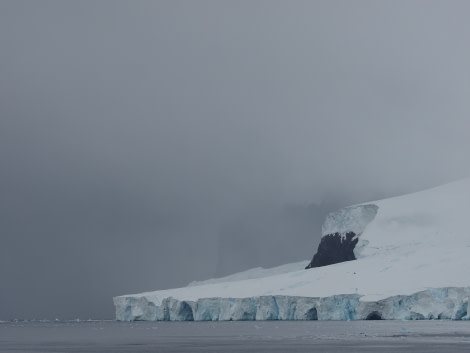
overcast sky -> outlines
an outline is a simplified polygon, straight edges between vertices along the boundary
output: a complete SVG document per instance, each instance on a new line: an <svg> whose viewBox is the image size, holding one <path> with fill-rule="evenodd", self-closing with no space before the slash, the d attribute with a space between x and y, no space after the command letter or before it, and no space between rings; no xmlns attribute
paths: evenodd
<svg viewBox="0 0 470 353"><path fill-rule="evenodd" d="M469 1L219 1L98 1L0 0L0 319L23 318L113 318L112 296L177 286L254 265L270 266L312 257L324 213L336 207L411 192L469 176L470 50Z"/></svg>

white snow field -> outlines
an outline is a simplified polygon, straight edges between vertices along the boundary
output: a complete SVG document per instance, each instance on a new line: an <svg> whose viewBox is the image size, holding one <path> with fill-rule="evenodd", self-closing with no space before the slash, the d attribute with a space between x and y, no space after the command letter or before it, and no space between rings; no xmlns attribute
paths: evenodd
<svg viewBox="0 0 470 353"><path fill-rule="evenodd" d="M469 300L470 288L470 178L439 187L398 197L347 207L328 216L322 230L323 234L354 232L360 237L354 252L357 260L305 270L308 260L271 269L255 269L218 279L192 283L187 287L114 297L116 319L124 321L137 320L342 320L369 319L470 319Z"/></svg>

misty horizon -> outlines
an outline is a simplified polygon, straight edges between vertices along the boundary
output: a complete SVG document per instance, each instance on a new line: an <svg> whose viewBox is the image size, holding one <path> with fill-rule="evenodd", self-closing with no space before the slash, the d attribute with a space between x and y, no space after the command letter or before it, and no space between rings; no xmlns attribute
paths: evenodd
<svg viewBox="0 0 470 353"><path fill-rule="evenodd" d="M469 176L468 151L469 74L470 48L467 44L469 3L429 1L291 1L110 1L0 0L0 240L0 319L114 318L112 296L183 286L187 283L259 266L268 267L311 258L320 239L320 227L326 213L347 205L418 191Z"/></svg>

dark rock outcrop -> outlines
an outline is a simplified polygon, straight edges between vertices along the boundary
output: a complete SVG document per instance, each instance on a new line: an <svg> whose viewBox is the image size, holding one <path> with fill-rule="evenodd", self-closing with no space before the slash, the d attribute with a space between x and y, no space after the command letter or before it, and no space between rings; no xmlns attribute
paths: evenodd
<svg viewBox="0 0 470 353"><path fill-rule="evenodd" d="M338 233L323 235L317 251L312 260L308 265L306 269L334 264L347 261L355 260L356 258L353 251L358 241L358 238L354 232L348 232L344 234Z"/></svg>

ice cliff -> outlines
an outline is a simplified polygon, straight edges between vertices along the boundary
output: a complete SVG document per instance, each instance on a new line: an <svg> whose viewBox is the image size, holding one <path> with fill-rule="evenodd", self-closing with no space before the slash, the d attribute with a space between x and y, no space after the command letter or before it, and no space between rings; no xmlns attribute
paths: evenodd
<svg viewBox="0 0 470 353"><path fill-rule="evenodd" d="M321 298L313 297L277 296L268 296L241 298L201 298L196 301L188 301L166 298L158 305L145 297L124 296L115 298L116 312L116 319L122 321L146 320L151 321L199 321L240 320L374 320L391 319L412 320L435 319L469 320L469 307L468 300L470 293L470 287L462 288L448 287L444 288L429 289L410 295L399 295L376 301L360 301L360 295L354 294L337 295Z"/></svg>
<svg viewBox="0 0 470 353"><path fill-rule="evenodd" d="M302 269L305 263L295 263L268 270L256 269L219 279L194 283L188 287L115 297L116 320L345 320L368 319L469 319L470 282L466 272L470 265L470 235L467 219L470 208L470 178L429 190L393 198L345 208L328 216L322 229L323 237L318 250L310 264L314 262L316 258L328 262L307 270Z"/></svg>

